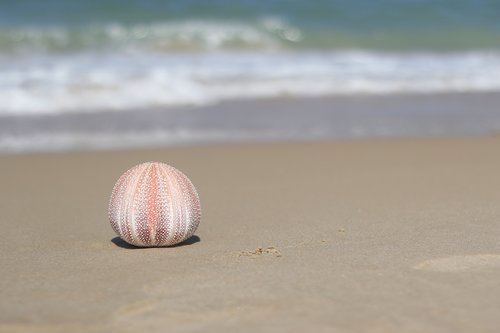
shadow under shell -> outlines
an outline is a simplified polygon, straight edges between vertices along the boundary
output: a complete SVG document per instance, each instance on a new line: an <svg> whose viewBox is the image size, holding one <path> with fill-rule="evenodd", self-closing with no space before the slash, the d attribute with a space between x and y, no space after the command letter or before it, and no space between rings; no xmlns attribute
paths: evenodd
<svg viewBox="0 0 500 333"><path fill-rule="evenodd" d="M172 248L190 245L197 243L201 241L200 237L194 235L180 243L172 245L157 247L159 246L140 247L132 245L128 243L121 238L119 237L115 237L110 240L113 243L117 246L121 248L128 249L135 249L158 248Z"/></svg>

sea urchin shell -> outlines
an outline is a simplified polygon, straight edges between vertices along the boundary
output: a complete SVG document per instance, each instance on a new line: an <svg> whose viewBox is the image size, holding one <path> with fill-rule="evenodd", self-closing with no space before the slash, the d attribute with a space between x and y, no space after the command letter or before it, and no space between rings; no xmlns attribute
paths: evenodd
<svg viewBox="0 0 500 333"><path fill-rule="evenodd" d="M173 167L163 163L155 162L148 162L133 167L123 174L116 183L111 196L109 206L109 220L114 231L126 242L139 247L152 247L173 245L181 242L191 237L198 227L201 217L201 211L199 198L195 188L189 179L181 172Z"/></svg>

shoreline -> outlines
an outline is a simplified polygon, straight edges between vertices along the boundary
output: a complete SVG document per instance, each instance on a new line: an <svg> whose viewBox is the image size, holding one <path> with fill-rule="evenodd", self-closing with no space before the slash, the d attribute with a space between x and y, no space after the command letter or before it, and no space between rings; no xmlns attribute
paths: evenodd
<svg viewBox="0 0 500 333"><path fill-rule="evenodd" d="M373 95L359 96L341 96L318 98L292 98L226 101L219 104L200 107L186 107L167 109L106 112L40 116L0 117L0 154L11 154L56 151L82 151L171 147L229 143L288 142L386 138L425 137L456 137L493 135L500 132L500 93L457 93L453 94L420 94L377 96Z"/></svg>

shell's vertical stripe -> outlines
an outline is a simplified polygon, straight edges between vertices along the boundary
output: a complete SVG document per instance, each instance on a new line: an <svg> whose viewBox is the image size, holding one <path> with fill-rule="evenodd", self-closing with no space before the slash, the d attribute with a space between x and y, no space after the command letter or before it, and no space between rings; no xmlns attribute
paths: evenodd
<svg viewBox="0 0 500 333"><path fill-rule="evenodd" d="M177 236L176 233L176 225L178 225L179 216L176 203L177 201L177 190L175 187L175 183L173 179L171 171L169 167L166 167L166 172L167 176L166 178L168 186L170 196L169 205L169 209L171 214L171 218L168 229L170 233L166 241L166 244L175 244L175 240Z"/></svg>
<svg viewBox="0 0 500 333"><path fill-rule="evenodd" d="M188 224L189 219L189 215L187 209L185 197L185 192L186 190L183 182L180 178L178 172L174 171L180 190L179 201L179 205L181 213L182 219L181 217L180 233L179 231L180 237L180 239L184 239L186 235L187 224Z"/></svg>
<svg viewBox="0 0 500 333"><path fill-rule="evenodd" d="M177 177L179 185L181 189L181 194L180 199L181 209L183 213L183 217L181 227L181 239L188 239L189 227L189 221L191 221L191 215L190 211L191 209L189 201L187 198L187 188L184 174L177 170L173 170Z"/></svg>
<svg viewBox="0 0 500 333"><path fill-rule="evenodd" d="M184 212L182 208L182 189L179 183L179 179L177 174L171 170L170 171L171 176L172 174L172 178L176 192L175 199L175 209L177 213L178 217L175 224L175 236L173 242L176 243L180 242L182 238L182 225L184 221Z"/></svg>
<svg viewBox="0 0 500 333"><path fill-rule="evenodd" d="M129 179L131 175L137 167L135 167L130 169L122 175L115 186L114 190L114 194L110 201L110 218L112 226L115 225L117 234L122 235L122 228L121 217L123 216L122 211L122 205L125 200L124 199L125 193L127 189L127 184Z"/></svg>
<svg viewBox="0 0 500 333"><path fill-rule="evenodd" d="M137 237L133 239L139 244L148 244L150 241L149 237L148 218L148 212L147 205L149 200L148 195L149 182L149 178L151 167L149 164L148 166L142 173L137 183L136 189L133 200L134 204L133 213L134 219L133 219L135 228L133 228L133 235Z"/></svg>
<svg viewBox="0 0 500 333"><path fill-rule="evenodd" d="M129 231L128 231L126 226L127 216L126 212L128 204L129 193L132 189L131 190L130 184L131 180L135 177L136 172L141 166L136 166L131 173L127 176L123 186L124 188L122 195L122 199L119 210L119 222L121 231L120 235L125 241L129 242L131 241L128 235Z"/></svg>
<svg viewBox="0 0 500 333"><path fill-rule="evenodd" d="M126 179L125 183L124 184L124 190L122 194L122 199L119 210L119 215L120 229L121 231L120 236L125 240L130 243L130 239L128 236L129 230L128 232L126 224L127 216L126 212L128 201L129 193L131 190L130 184L131 180L135 175L135 173L131 173Z"/></svg>
<svg viewBox="0 0 500 333"><path fill-rule="evenodd" d="M168 178L169 186L171 193L171 203L172 221L170 228L171 233L170 238L168 241L169 244L174 244L177 237L177 230L176 228L179 223L179 217L180 219L179 213L177 207L177 200L178 192L175 186L175 182L169 168L168 173Z"/></svg>
<svg viewBox="0 0 500 333"><path fill-rule="evenodd" d="M182 226L184 218L184 212L182 208L182 189L178 181L177 175L173 172L171 170L171 173L175 189L176 189L175 204L175 209L179 217L176 222L175 227L175 233L174 242L178 242L181 239L182 235Z"/></svg>
<svg viewBox="0 0 500 333"><path fill-rule="evenodd" d="M118 180L111 195L109 206L109 218L113 230L129 243L138 246L161 246L172 245L183 241L193 235L200 222L201 216L201 211L198 194L189 179L180 171L166 164L153 162L138 165L125 172Z"/></svg>
<svg viewBox="0 0 500 333"><path fill-rule="evenodd" d="M127 214L130 218L126 221L130 230L131 243L135 244L138 243L137 229L141 229L140 228L139 224L145 220L144 210L140 207L143 205L143 198L139 197L141 194L141 187L145 186L144 176L145 177L144 171L141 167L141 171L137 172L137 178L133 180L135 182L130 184L130 187L133 188L133 192L130 193L130 197L128 198L129 204Z"/></svg>
<svg viewBox="0 0 500 333"><path fill-rule="evenodd" d="M134 202L132 213L133 218L131 228L135 243L140 246L148 245L148 225L147 218L148 206L147 208L148 200L148 191L149 183L150 171L152 167L152 163L147 163L140 176L136 185L135 186L135 190L132 201ZM138 221L137 214L139 210L142 212L142 220Z"/></svg>
<svg viewBox="0 0 500 333"><path fill-rule="evenodd" d="M114 231L118 234L120 234L119 224L118 217L119 211L118 207L120 202L120 193L124 187L123 185L128 175L130 174L131 170L129 170L119 178L113 189L109 204L109 217L110 223Z"/></svg>
<svg viewBox="0 0 500 333"><path fill-rule="evenodd" d="M172 198L172 191L169 182L168 167L162 164L160 168L161 177L158 178L162 180L159 187L160 189L160 194L159 199L164 203L160 206L159 217L160 215L159 222L160 222L159 227L163 232L157 236L157 244L167 245L171 235L172 235L173 213Z"/></svg>
<svg viewBox="0 0 500 333"><path fill-rule="evenodd" d="M183 175L184 179L187 189L186 195L189 202L190 214L190 219L191 223L189 223L189 229L187 237L192 236L199 225L201 217L201 208L198 194L194 186L191 182L187 176Z"/></svg>
<svg viewBox="0 0 500 333"><path fill-rule="evenodd" d="M141 245L138 240L136 229L134 206L137 190L138 192L138 183L143 174L145 170L150 165L146 164L142 164L134 174L129 182L128 186L129 190L127 194L127 204L125 210L125 218L124 223L125 231L125 235L129 243L136 245Z"/></svg>
<svg viewBox="0 0 500 333"><path fill-rule="evenodd" d="M125 194L127 190L127 184L131 174L131 172L123 175L123 182L121 187L117 195L117 200L119 200L116 204L116 220L118 227L119 231L119 235L122 235L124 231L123 230L122 220L121 220L123 215L122 212L122 208L124 204L125 200Z"/></svg>
<svg viewBox="0 0 500 333"><path fill-rule="evenodd" d="M148 175L148 181L147 192L148 190L147 199L147 218L148 238L143 242L150 244L152 240L156 240L156 235L158 215L158 177L158 172L156 164L152 164L150 171Z"/></svg>
<svg viewBox="0 0 500 333"><path fill-rule="evenodd" d="M192 217L192 223L190 223L190 233L192 236L197 229L200 223L201 219L201 206L199 196L196 190L196 189L190 180L186 177L186 181L188 186L190 205L191 203Z"/></svg>
<svg viewBox="0 0 500 333"><path fill-rule="evenodd" d="M131 238L129 236L130 232L127 227L127 208L129 200L129 193L132 189L130 185L131 180L136 176L137 170L142 166L136 166L129 175L127 175L123 185L123 191L121 195L121 201L119 209L119 214L118 219L121 232L120 233L121 237L128 242L131 242Z"/></svg>

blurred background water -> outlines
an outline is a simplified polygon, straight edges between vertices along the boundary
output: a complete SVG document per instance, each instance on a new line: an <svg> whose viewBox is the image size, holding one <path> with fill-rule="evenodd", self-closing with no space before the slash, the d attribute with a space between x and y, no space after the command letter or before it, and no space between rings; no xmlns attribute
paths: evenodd
<svg viewBox="0 0 500 333"><path fill-rule="evenodd" d="M214 105L223 101L315 97L395 96L405 94L470 93L497 93L500 89L500 1L474 0L356 0L274 1L136 0L0 0L0 151L43 150L55 146L68 148L97 145L84 138L96 131L106 131L101 124L104 120L109 128L106 132L112 137L121 130L112 124L127 122L107 113L112 112L130 117L130 111L139 112ZM148 143L147 134L151 127L131 128ZM173 127L163 130L155 128L166 145ZM82 113L94 117L84 128L81 121ZM164 112L163 117L150 115L156 121L170 116ZM185 136L189 128L175 128ZM235 123L230 131L237 134L239 125ZM113 139L107 138L108 146L113 147ZM183 142L182 136L176 136L175 142ZM59 131L57 140L53 128ZM198 130L198 139L204 141Z"/></svg>

